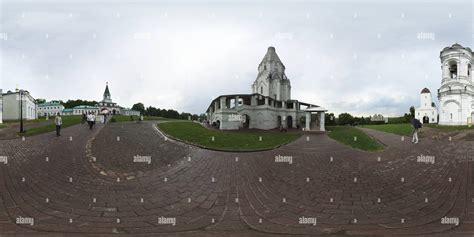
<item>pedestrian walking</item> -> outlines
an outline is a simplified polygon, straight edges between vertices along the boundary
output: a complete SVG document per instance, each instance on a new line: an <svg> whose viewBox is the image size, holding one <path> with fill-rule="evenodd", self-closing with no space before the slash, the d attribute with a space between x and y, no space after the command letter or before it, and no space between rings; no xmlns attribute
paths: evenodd
<svg viewBox="0 0 474 237"><path fill-rule="evenodd" d="M83 111L82 116L82 122L80 123L84 124L87 120L86 112L85 114Z"/></svg>
<svg viewBox="0 0 474 237"><path fill-rule="evenodd" d="M412 139L412 143L418 144L417 143L419 142L418 133L419 130L422 126L421 122L417 119L416 118L412 118L411 122L413 129Z"/></svg>
<svg viewBox="0 0 474 237"><path fill-rule="evenodd" d="M61 136L60 132L62 123L62 119L59 112L58 112L55 118L56 134L57 136Z"/></svg>
<svg viewBox="0 0 474 237"><path fill-rule="evenodd" d="M92 129L93 125L92 120L92 116L91 112L88 112L87 117L87 122L88 124L90 129Z"/></svg>
<svg viewBox="0 0 474 237"><path fill-rule="evenodd" d="M94 126L96 122L96 119L95 112L92 112L92 126Z"/></svg>

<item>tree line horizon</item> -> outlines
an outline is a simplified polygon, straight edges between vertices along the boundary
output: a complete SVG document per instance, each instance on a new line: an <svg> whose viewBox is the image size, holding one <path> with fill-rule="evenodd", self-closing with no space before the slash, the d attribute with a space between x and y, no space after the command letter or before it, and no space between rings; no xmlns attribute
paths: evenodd
<svg viewBox="0 0 474 237"><path fill-rule="evenodd" d="M195 114L184 112L179 113L177 110L169 109L162 109L151 106L146 107L142 102L134 103L131 109L138 111L143 115L148 116L152 116L175 119L181 119L188 120L189 117L193 120L198 120L202 121L206 119L206 115L203 113L199 114ZM349 113L344 112L339 114L337 117L332 113L325 113L325 122L327 126L344 125L354 125L377 124L382 124L386 121L371 121L372 116L354 116ZM61 100L58 101L66 108L72 108L76 106L83 105L95 106L99 103L93 100L91 101L78 99L74 100L69 99L65 102ZM408 113L406 113L402 116L398 117L388 117L388 123L410 123L411 118L415 116L415 110L414 106L411 106ZM47 102L45 99L35 99L38 104Z"/></svg>

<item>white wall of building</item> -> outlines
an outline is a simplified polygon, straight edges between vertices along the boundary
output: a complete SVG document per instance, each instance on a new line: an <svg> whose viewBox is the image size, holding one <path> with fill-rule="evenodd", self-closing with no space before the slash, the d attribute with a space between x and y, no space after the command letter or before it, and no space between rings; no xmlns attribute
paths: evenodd
<svg viewBox="0 0 474 237"><path fill-rule="evenodd" d="M98 115L100 111L98 107L77 107L73 108L73 115L82 115L83 113L87 114L88 113L95 113L93 114Z"/></svg>
<svg viewBox="0 0 474 237"><path fill-rule="evenodd" d="M3 94L3 120L16 120L20 119L20 97L18 92L14 92L7 94ZM30 96L28 92L24 92L22 97L23 103L22 101L23 111L23 118L27 120L37 119L37 106L33 97Z"/></svg>
<svg viewBox="0 0 474 237"><path fill-rule="evenodd" d="M129 109L122 109L121 112L122 115L129 116L140 116L140 111L133 110Z"/></svg>
<svg viewBox="0 0 474 237"><path fill-rule="evenodd" d="M46 116L47 113L50 116L56 115L58 113L62 114L63 109L64 111L64 106L61 104L56 104L47 103L43 104L39 104L37 107L37 110L38 116Z"/></svg>
<svg viewBox="0 0 474 237"><path fill-rule="evenodd" d="M474 110L472 107L473 102L471 96L465 95L453 94L443 96L440 100L440 124L447 125L466 125L470 120L472 124L472 118Z"/></svg>

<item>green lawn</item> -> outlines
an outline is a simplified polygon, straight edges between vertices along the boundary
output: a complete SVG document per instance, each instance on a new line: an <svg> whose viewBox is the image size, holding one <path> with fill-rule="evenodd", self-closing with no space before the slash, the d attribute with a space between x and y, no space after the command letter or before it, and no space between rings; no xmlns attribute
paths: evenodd
<svg viewBox="0 0 474 237"><path fill-rule="evenodd" d="M144 116L144 118L142 118L146 121L149 120L175 120L177 119L163 118L165 117L151 116Z"/></svg>
<svg viewBox="0 0 474 237"><path fill-rule="evenodd" d="M361 150L370 151L374 151L381 150L385 147L374 139L362 131L356 128L349 126L330 126L326 128L329 131L328 136L333 139L342 143ZM355 141L354 137L358 138Z"/></svg>
<svg viewBox="0 0 474 237"><path fill-rule="evenodd" d="M45 120L45 117L41 117L37 119L33 119L29 120L23 119L24 124L40 122ZM12 124L19 124L20 122L20 120L18 119L16 120L4 120L3 123L7 125Z"/></svg>
<svg viewBox="0 0 474 237"><path fill-rule="evenodd" d="M228 131L211 130L204 127L197 123L191 122L167 122L158 124L159 127L162 131L171 136L185 141L203 146L208 148L229 151L247 151L267 149L273 148L279 145L288 143L295 140L301 136L301 134L287 132L283 133L274 131L252 130ZM212 141L212 137L214 137L214 141ZM263 139L260 141L260 137Z"/></svg>
<svg viewBox="0 0 474 237"><path fill-rule="evenodd" d="M376 130L390 133L399 134L397 135L411 136L412 134L412 128L411 124L407 123L404 123L400 124L390 124L370 125L362 125L362 127Z"/></svg>
<svg viewBox="0 0 474 237"><path fill-rule="evenodd" d="M2 123L1 125L0 123L0 129L3 128L7 127L8 125Z"/></svg>
<svg viewBox="0 0 474 237"><path fill-rule="evenodd" d="M55 131L54 117L50 117L50 120L52 120L52 123L42 126L27 129L25 133L17 133L21 136L30 136L48 132ZM70 116L62 116L62 121L63 123L61 128L69 127L70 126L81 123L82 117L83 116L78 116L72 115Z"/></svg>
<svg viewBox="0 0 474 237"><path fill-rule="evenodd" d="M456 131L461 130L474 129L474 126L468 127L470 126L463 125L465 126L460 125L450 126L445 125L431 124L426 124L424 126L441 130L446 131Z"/></svg>

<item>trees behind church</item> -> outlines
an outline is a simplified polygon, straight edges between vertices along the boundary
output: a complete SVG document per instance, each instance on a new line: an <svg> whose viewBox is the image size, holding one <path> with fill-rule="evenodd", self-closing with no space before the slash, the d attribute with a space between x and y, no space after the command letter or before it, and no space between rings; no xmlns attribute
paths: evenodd
<svg viewBox="0 0 474 237"><path fill-rule="evenodd" d="M381 114L374 114L376 115L366 117L362 116L360 117L354 116L348 113L343 113L339 114L337 118L335 117L333 113L326 114L325 121L327 126L342 125L353 125L384 124L386 123L391 124L410 123L412 117L414 117L415 111L414 106L409 107L409 113L405 113L403 116L397 117L389 117L387 122L385 122Z"/></svg>
<svg viewBox="0 0 474 237"><path fill-rule="evenodd" d="M66 108L73 108L80 105L96 106L99 103L96 101L91 101L76 99L78 100L67 100L66 102L60 101L61 104Z"/></svg>
<svg viewBox="0 0 474 237"><path fill-rule="evenodd" d="M142 103L138 103L133 105L132 109L139 111L143 114L147 116L154 116L166 118L188 120L188 118L192 118L190 119L195 120L201 119L200 118L197 114L193 114L184 112L180 113L178 111L171 109L164 109L156 108L152 106L149 106L145 108L143 104Z"/></svg>
<svg viewBox="0 0 474 237"><path fill-rule="evenodd" d="M142 114L145 114L145 107L143 103L137 103L133 105L131 109L134 110L138 111Z"/></svg>

